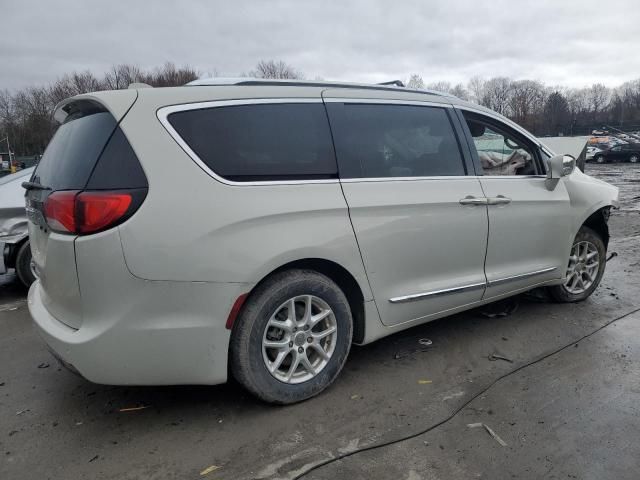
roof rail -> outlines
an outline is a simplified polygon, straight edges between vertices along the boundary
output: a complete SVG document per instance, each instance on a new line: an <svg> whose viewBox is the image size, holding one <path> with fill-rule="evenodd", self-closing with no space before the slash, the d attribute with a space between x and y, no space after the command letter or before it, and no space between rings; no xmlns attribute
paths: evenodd
<svg viewBox="0 0 640 480"><path fill-rule="evenodd" d="M273 79L251 78L237 78L213 77L195 80L186 84L188 86L221 86L225 85L246 86L289 86L312 87L323 87L346 88L359 89L404 91L441 96L452 96L446 93L431 90L406 88L400 80L396 80L379 84L370 84L345 82L315 81L291 79Z"/></svg>

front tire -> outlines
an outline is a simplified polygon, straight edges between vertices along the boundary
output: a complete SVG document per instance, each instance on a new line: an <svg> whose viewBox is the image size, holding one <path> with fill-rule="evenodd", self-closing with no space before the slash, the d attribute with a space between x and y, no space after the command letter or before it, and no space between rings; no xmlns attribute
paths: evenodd
<svg viewBox="0 0 640 480"><path fill-rule="evenodd" d="M640 159L640 157L639 156L634 154L630 156L629 161L631 163L637 163Z"/></svg>
<svg viewBox="0 0 640 480"><path fill-rule="evenodd" d="M28 288L36 279L35 271L33 263L29 240L27 241L22 245L21 245L16 256L16 262L15 267L16 273L20 281Z"/></svg>
<svg viewBox="0 0 640 480"><path fill-rule="evenodd" d="M589 297L598 286L604 273L606 264L606 248L602 239L597 233L584 225L579 231L575 238L571 251L567 268L565 284L550 287L549 292L556 301L564 303L580 302Z"/></svg>
<svg viewBox="0 0 640 480"><path fill-rule="evenodd" d="M289 404L302 401L318 394L333 382L343 367L350 349L352 337L352 317L348 300L340 288L329 278L317 272L309 270L290 270L275 274L260 284L250 296L234 326L230 347L231 374L249 391L262 400L278 404Z"/></svg>
<svg viewBox="0 0 640 480"><path fill-rule="evenodd" d="M604 156L600 155L597 155L595 158L596 163L602 164L605 163L605 159Z"/></svg>

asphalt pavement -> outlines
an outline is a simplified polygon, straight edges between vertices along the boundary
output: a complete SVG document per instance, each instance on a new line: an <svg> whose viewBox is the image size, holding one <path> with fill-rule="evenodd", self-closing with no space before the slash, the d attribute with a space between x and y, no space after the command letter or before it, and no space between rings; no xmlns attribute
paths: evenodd
<svg viewBox="0 0 640 480"><path fill-rule="evenodd" d="M621 207L612 214L610 251L618 254L608 262L603 282L591 298L581 304L563 305L552 303L542 295L523 295L510 302L482 308L416 327L364 347L354 347L338 382L315 399L289 407L274 407L255 400L234 383L212 387L116 387L91 384L59 367L31 326L24 292L13 275L0 276L0 479L294 479L384 479L519 478L636 479L640 477L640 247L640 165L587 165L587 172L621 187Z"/></svg>

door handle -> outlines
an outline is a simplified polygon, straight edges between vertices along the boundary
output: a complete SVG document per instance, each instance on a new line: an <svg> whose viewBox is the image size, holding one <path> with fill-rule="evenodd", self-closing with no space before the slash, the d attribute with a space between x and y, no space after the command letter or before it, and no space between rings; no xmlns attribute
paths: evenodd
<svg viewBox="0 0 640 480"><path fill-rule="evenodd" d="M464 198L460 199L459 202L462 205L487 205L488 201L488 199L484 197L475 197L473 196L469 195Z"/></svg>
<svg viewBox="0 0 640 480"><path fill-rule="evenodd" d="M487 204L490 205L496 205L507 204L511 203L512 199L508 197L506 197L502 195L498 195L497 197L488 197L487 200Z"/></svg>

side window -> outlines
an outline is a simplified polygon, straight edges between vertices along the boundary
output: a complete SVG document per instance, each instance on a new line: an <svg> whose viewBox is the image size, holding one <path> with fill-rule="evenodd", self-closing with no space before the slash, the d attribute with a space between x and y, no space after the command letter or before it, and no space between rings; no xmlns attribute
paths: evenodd
<svg viewBox="0 0 640 480"><path fill-rule="evenodd" d="M618 152L622 150L622 147L620 146L616 146L612 148L611 151Z"/></svg>
<svg viewBox="0 0 640 480"><path fill-rule="evenodd" d="M329 107L341 178L377 178L400 177L445 176L464 176L466 172L456 137L447 112L444 108L432 107L379 104L330 104Z"/></svg>
<svg viewBox="0 0 640 480"><path fill-rule="evenodd" d="M482 119L482 117L464 112L464 116L472 136L474 145L480 162L485 175L536 175L536 170L534 156L531 148L527 146L513 135L493 126L493 124Z"/></svg>
<svg viewBox="0 0 640 480"><path fill-rule="evenodd" d="M176 112L168 115L168 121L187 144L209 168L218 175L233 181L258 181L281 180L322 179L337 178L337 168L327 116L322 103L286 104L255 104L209 108Z"/></svg>

